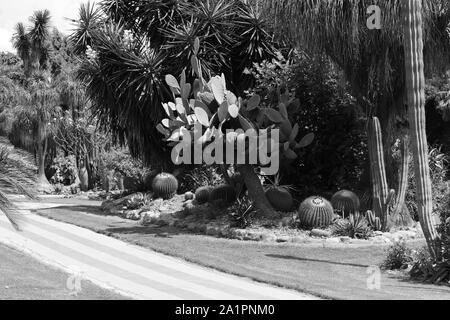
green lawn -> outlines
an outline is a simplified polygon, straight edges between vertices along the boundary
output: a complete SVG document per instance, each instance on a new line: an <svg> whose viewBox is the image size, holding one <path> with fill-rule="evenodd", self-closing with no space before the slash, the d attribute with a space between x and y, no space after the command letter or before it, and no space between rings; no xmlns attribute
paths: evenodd
<svg viewBox="0 0 450 320"><path fill-rule="evenodd" d="M45 265L13 249L0 245L0 300L114 300L125 299L124 297L98 287L87 281L81 281L81 291L75 296L73 291L67 289L67 280L70 275Z"/></svg>
<svg viewBox="0 0 450 320"><path fill-rule="evenodd" d="M411 282L404 276L382 273L381 290L367 290L367 267L374 265L378 265L384 260L386 247L359 247L335 248L312 245L275 244L221 239L189 233L172 228L162 228L141 227L135 222L112 216L103 216L97 202L81 201L76 207L64 205L65 200L61 200L61 207L36 211L41 215L87 228L132 243L157 251L229 273L248 277L260 281L298 290L327 298L342 299L450 299L450 288ZM416 242L413 246L423 246L422 242Z"/></svg>

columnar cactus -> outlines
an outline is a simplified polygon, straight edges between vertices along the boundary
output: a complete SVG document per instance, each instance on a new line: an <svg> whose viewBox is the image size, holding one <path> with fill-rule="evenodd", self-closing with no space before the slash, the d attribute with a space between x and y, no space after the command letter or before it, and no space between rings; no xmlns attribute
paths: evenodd
<svg viewBox="0 0 450 320"><path fill-rule="evenodd" d="M369 122L368 133L369 137L368 142L371 167L372 191L372 201L373 199L372 209L381 222L383 231L387 231L392 225L410 226L412 221L411 217L402 215L408 184L408 165L409 157L408 140L406 136L402 142L402 163L397 194L394 189L389 189L387 181L380 123L377 117L373 117Z"/></svg>
<svg viewBox="0 0 450 320"><path fill-rule="evenodd" d="M376 215L370 210L366 212L365 216L369 224L374 231L380 231L382 230L382 226L380 218L376 217Z"/></svg>
<svg viewBox="0 0 450 320"><path fill-rule="evenodd" d="M167 173L162 173L158 175L153 179L152 187L153 191L154 192L156 197L160 197L167 200L167 199L171 199L176 193L178 189L178 182L176 178L172 175Z"/></svg>
<svg viewBox="0 0 450 320"><path fill-rule="evenodd" d="M373 205L373 209L375 213L380 219L384 229L387 229L388 219L388 208L392 199L389 196L390 191L387 182L383 147L381 128L380 123L377 117L374 117L369 120L369 138L368 142L370 163L371 165L372 193Z"/></svg>
<svg viewBox="0 0 450 320"><path fill-rule="evenodd" d="M419 218L431 255L435 258L438 256L437 245L438 234L436 230L436 226L439 222L433 217L432 190L428 158L428 149L425 126L426 122L424 104L425 106L425 80L423 67L424 65L423 57L422 0L403 0L404 28L405 67L406 87L411 138L414 160L417 202Z"/></svg>
<svg viewBox="0 0 450 320"><path fill-rule="evenodd" d="M299 209L298 216L301 226L309 228L327 227L331 224L333 219L334 213L333 208L330 202L323 198L318 196L314 196L307 199L301 204Z"/></svg>
<svg viewBox="0 0 450 320"><path fill-rule="evenodd" d="M334 210L341 211L344 217L354 213L359 212L360 206L360 201L358 196L354 193L348 190L342 190L335 193L332 198L331 202Z"/></svg>

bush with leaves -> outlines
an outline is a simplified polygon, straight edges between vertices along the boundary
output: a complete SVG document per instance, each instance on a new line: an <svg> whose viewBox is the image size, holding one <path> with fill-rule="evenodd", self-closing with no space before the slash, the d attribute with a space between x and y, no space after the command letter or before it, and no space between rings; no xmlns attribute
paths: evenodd
<svg viewBox="0 0 450 320"><path fill-rule="evenodd" d="M106 152L105 152L100 155L101 169L101 175L105 178L111 170L116 173L120 173L124 179L130 180L132 191L145 191L150 190L152 170L143 164L143 162L131 156L128 150L120 148L113 148Z"/></svg>
<svg viewBox="0 0 450 320"><path fill-rule="evenodd" d="M446 205L446 200L448 192L448 183L447 179L448 171L449 157L441 151L440 145L435 147L429 146L429 157L428 155L430 172L432 183L432 193L434 210L439 210ZM414 170L412 170L413 163L411 160L408 181L408 188L405 200L405 203L411 215L415 221L418 221L418 213L416 195L416 184ZM413 159L411 155L409 159Z"/></svg>
<svg viewBox="0 0 450 320"><path fill-rule="evenodd" d="M391 246L387 249L387 255L382 265L382 269L391 270L406 269L413 260L412 253L412 249L408 248L405 242L396 242Z"/></svg>
<svg viewBox="0 0 450 320"><path fill-rule="evenodd" d="M70 156L66 157L59 156L54 159L49 171L54 172L49 181L53 184L61 184L66 186L71 185L75 182L78 176L76 161L74 156Z"/></svg>
<svg viewBox="0 0 450 320"><path fill-rule="evenodd" d="M314 193L332 192L344 188L353 190L358 189L364 170L365 164L368 160L364 116L356 105L355 101L341 80L342 78L336 67L324 56L310 56L300 51L293 51L285 58L280 54L271 60L255 65L252 72L257 80L256 87L253 91L261 95L264 103L278 103L279 92L291 94L296 99L296 103L288 106L289 118L293 124L297 124L301 129L300 133L313 132L316 137L312 146L294 161L284 166L282 172L285 179L284 183L294 185L299 191L298 197L302 198Z"/></svg>

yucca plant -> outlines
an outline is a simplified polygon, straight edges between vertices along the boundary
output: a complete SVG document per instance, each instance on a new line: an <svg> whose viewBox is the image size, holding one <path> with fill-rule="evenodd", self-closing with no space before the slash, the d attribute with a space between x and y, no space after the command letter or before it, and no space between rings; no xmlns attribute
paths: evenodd
<svg viewBox="0 0 450 320"><path fill-rule="evenodd" d="M194 53L195 39L200 37L201 43L197 56L205 76L225 73L228 85L236 92L241 93L249 86L249 78L242 74L246 67L251 67L254 62L259 62L273 55L270 35L266 32L264 19L251 11L250 7L242 1L211 0L207 1L194 0L152 1L139 0L133 1L102 0L98 11L89 5L82 7L79 18L75 20L76 29L70 37L78 52L90 45L89 54L80 53L83 63L80 70L80 78L86 84L87 92L93 102L93 108L102 128L111 132L115 140L122 143L127 143L133 156L141 157L147 162L159 162L160 166L166 167L169 163L168 150L161 142L155 127L162 119L163 115L160 104L171 99L170 91L164 80L166 74L179 75L185 67L188 82L195 78L190 62Z"/></svg>

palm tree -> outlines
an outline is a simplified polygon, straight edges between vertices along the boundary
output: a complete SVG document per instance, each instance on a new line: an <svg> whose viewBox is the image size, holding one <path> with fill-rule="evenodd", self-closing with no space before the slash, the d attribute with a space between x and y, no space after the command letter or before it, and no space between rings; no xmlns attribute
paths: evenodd
<svg viewBox="0 0 450 320"><path fill-rule="evenodd" d="M33 15L29 18L32 25L29 31L29 38L31 46L31 53L32 63L34 64L34 68L39 70L45 64L48 57L48 53L46 43L49 37L49 28L51 16L49 10L44 10L40 11L35 11Z"/></svg>
<svg viewBox="0 0 450 320"><path fill-rule="evenodd" d="M18 23L15 28L15 32L13 36L13 45L17 52L18 56L22 59L24 66L24 71L27 78L30 74L31 45L30 41L29 36L26 31L23 23Z"/></svg>
<svg viewBox="0 0 450 320"><path fill-rule="evenodd" d="M89 44L98 56L93 58L91 49L82 55L83 63L80 72L80 79L86 84L87 92L92 100L94 110L102 127L110 132L117 142L127 143L133 156L140 157L146 162L161 163L166 168L169 158L169 150L164 147L156 127L163 115L160 103L171 99L172 95L164 80L165 75L170 74L178 75L186 68L189 81L194 79L190 62L194 53L195 39L199 37L201 44L199 59L204 73L213 75L223 73L231 80L228 87L241 94L252 82L243 72L246 68L273 55L270 36L264 29L265 22L259 14L253 11L241 1L207 0L143 1L105 0L100 2L101 12L95 11L92 6L81 7L77 30L70 36L71 42L82 49Z"/></svg>

